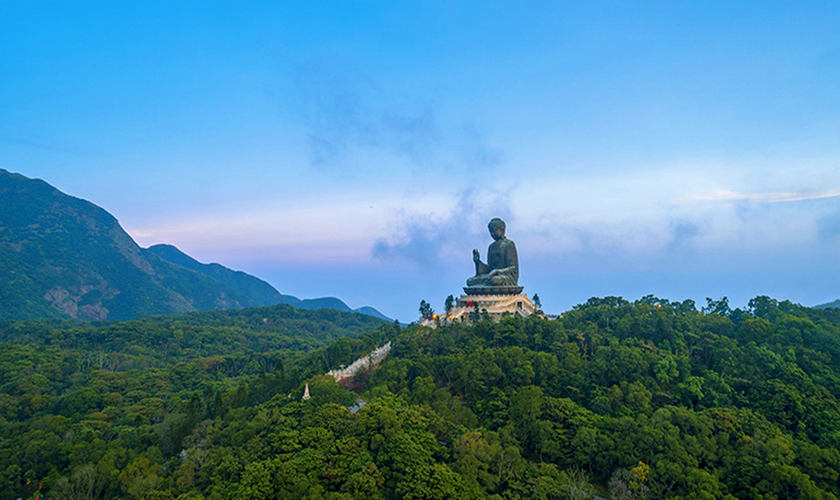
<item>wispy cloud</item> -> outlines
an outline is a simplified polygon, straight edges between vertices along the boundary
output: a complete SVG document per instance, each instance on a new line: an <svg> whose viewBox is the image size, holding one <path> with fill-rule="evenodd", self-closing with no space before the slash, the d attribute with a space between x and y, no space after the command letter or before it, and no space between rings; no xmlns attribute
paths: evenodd
<svg viewBox="0 0 840 500"><path fill-rule="evenodd" d="M298 199L294 204L285 199L259 199L233 208L211 207L199 215L166 216L142 225L127 226L127 231L144 246L163 242L194 249L233 249L242 247L274 249L285 249L275 254L278 260L315 261L324 258L346 261L363 261L369 259L371 243L396 227L401 227L401 214L407 211L413 213L432 207L428 212L430 218L447 211L453 200L435 193L414 196L410 200L393 193L343 193L326 189L317 196Z"/></svg>
<svg viewBox="0 0 840 500"><path fill-rule="evenodd" d="M477 125L468 119L458 120L454 123L442 120L438 112L439 105L430 99L401 97L399 90L389 89L363 73L345 68L326 70L323 66L300 66L296 74L297 91L300 95L292 99L291 107L304 123L312 165L330 167L361 151L376 151L388 154L417 166L447 170L455 168L481 166L486 168L498 165L503 156L500 150L489 145Z"/></svg>
<svg viewBox="0 0 840 500"><path fill-rule="evenodd" d="M780 203L824 199L829 198L840 197L840 189L829 190L820 192L770 192L748 193L725 189L721 189L713 192L708 193L689 195L684 200L688 202L718 202L747 201L771 203Z"/></svg>
<svg viewBox="0 0 840 500"><path fill-rule="evenodd" d="M702 230L700 224L692 221L681 220L675 221L671 225L671 239L665 248L669 251L678 251L690 247L693 241L700 235Z"/></svg>
<svg viewBox="0 0 840 500"><path fill-rule="evenodd" d="M839 202L835 208L819 218L817 224L819 237L820 237L822 241L833 244L840 242L840 204Z"/></svg>
<svg viewBox="0 0 840 500"><path fill-rule="evenodd" d="M443 216L423 215L406 215L399 229L391 236L377 239L371 250L372 258L385 261L402 261L424 266L460 255L480 241L488 240L486 225L492 217L500 217L510 224L515 219L511 211L507 193L468 189L460 193L453 209Z"/></svg>

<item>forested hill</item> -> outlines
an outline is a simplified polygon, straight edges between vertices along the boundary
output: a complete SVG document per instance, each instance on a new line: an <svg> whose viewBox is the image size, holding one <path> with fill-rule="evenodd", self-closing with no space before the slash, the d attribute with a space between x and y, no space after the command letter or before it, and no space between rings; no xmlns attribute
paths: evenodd
<svg viewBox="0 0 840 500"><path fill-rule="evenodd" d="M814 306L814 308L820 309L833 308L840 308L840 299L837 299L837 300L827 303Z"/></svg>
<svg viewBox="0 0 840 500"><path fill-rule="evenodd" d="M0 341L7 345L46 346L104 355L113 371L124 371L131 367L149 367L151 363L165 367L173 364L202 358L231 356L252 361L259 357L274 356L279 352L305 351L324 346L344 337L357 337L360 333L372 331L386 322L368 315L330 310L304 310L285 305L265 307L152 316L126 322L88 323L71 320L34 320L0 323Z"/></svg>
<svg viewBox="0 0 840 500"><path fill-rule="evenodd" d="M840 489L840 310L819 311L763 297L754 298L746 310L731 310L726 300L711 301L699 312L691 301L674 303L649 296L633 303L611 297L591 300L555 320L509 318L500 323L432 329L410 327L392 341L391 356L371 375L363 374L349 384L369 403L355 416L326 401L345 403L353 397L323 388L312 390L313 400L305 404L278 398L263 406L250 408L212 432L201 434L207 444L188 451L197 454L213 449L218 459L181 465L195 468L194 491L209 495L222 490L212 476L226 463L235 470L223 488L240 497L275 497L337 494L416 498L585 498L593 491L612 498L833 498Z"/></svg>
<svg viewBox="0 0 840 500"><path fill-rule="evenodd" d="M64 194L42 180L32 179L0 169L0 320L70 317L85 320L125 320L147 315L280 304L285 303L305 309L332 308L341 311L353 311L343 301L332 297L302 300L279 292L266 282L246 273L229 269L219 264L202 264L171 245L156 245L146 249L139 247L111 214L90 202ZM391 321L372 307L366 306L355 311Z"/></svg>
<svg viewBox="0 0 840 500"><path fill-rule="evenodd" d="M365 306L353 309L340 299L333 297L325 297L306 299L300 299L291 295L282 294L265 281L241 271L235 271L219 264L215 263L206 264L199 262L172 245L164 244L152 245L146 250L170 262L211 277L233 290L247 297L259 305L288 304L301 309L332 309L345 312L357 312L373 316L388 321L394 321L373 307Z"/></svg>
<svg viewBox="0 0 840 500"><path fill-rule="evenodd" d="M282 294L268 283L256 277L241 271L236 271L216 263L204 264L186 254L173 245L165 244L158 244L148 247L146 251L156 255L162 259L213 278L220 282L229 288L249 298L258 306L264 306L285 303L293 305L298 299L292 296Z"/></svg>
<svg viewBox="0 0 840 500"><path fill-rule="evenodd" d="M0 320L51 317L70 317L89 320L128 319L144 315L253 305L250 299L203 275L172 264L139 247L111 214L90 202L64 194L43 181L29 178L0 169L0 305Z"/></svg>
<svg viewBox="0 0 840 500"><path fill-rule="evenodd" d="M164 484L145 474L162 474L161 465L182 450L184 440L197 428L207 426L213 417L224 418L237 408L257 405L277 394L286 394L305 379L352 360L381 344L393 326L369 315L328 310L300 310L287 305L269 307L156 316L126 322L92 323L70 320L32 320L0 323L0 498L34 498L41 484L43 498L139 498Z"/></svg>
<svg viewBox="0 0 840 500"><path fill-rule="evenodd" d="M27 496L35 491L25 480L44 479L50 494L60 497L101 496L136 498L588 498L592 492L610 498L835 498L840 485L840 311L811 309L759 296L745 309L731 310L726 300L711 301L699 312L690 300L676 303L648 296L635 302L609 297L590 300L553 321L532 317L439 328L383 326L356 339L341 339L327 348L293 356L279 352L239 373L218 370L224 363L200 357L189 365L172 360L172 367L124 372L84 364L55 340L39 348L10 347L4 362L0 454L4 496ZM339 385L321 374L388 340L392 342L391 354L381 365ZM300 401L304 381L309 383L312 400ZM347 409L359 398L368 403L354 414Z"/></svg>

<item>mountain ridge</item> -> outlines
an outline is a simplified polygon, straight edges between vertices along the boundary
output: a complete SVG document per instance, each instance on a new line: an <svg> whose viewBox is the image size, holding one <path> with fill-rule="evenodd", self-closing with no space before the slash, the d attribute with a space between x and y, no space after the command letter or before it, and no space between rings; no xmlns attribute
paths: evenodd
<svg viewBox="0 0 840 500"><path fill-rule="evenodd" d="M813 306L813 308L817 309L836 308L840 308L840 299L839 299L823 304Z"/></svg>
<svg viewBox="0 0 840 500"><path fill-rule="evenodd" d="M172 262L153 251L140 247L109 212L89 201L65 194L45 181L0 169L0 270L0 320L71 317L90 321L134 319L146 315L247 307L265 305L266 297L280 297L279 303L303 302L300 307L314 309L313 303L283 295L262 280L217 264L204 265L183 254L199 266L197 270Z"/></svg>
<svg viewBox="0 0 840 500"><path fill-rule="evenodd" d="M295 296L280 293L277 289L263 280L246 272L233 270L217 263L202 263L171 244L162 243L150 246L146 250L170 262L206 275L218 280L230 288L252 299L259 305L287 304L297 308L313 310L320 309L333 309L344 312L356 312L380 318L389 321L394 321L371 306L364 306L353 309L342 300L336 297L324 297L305 299L301 299Z"/></svg>
<svg viewBox="0 0 840 500"><path fill-rule="evenodd" d="M158 312L163 313L246 306L251 303L244 297L199 274L176 266L142 250L122 228L114 216L91 202L67 195L42 180L35 180L0 169L0 195L4 202L0 208L0 301L4 306L0 312L0 319L21 319L43 317L70 317L89 320L126 319Z"/></svg>
<svg viewBox="0 0 840 500"><path fill-rule="evenodd" d="M292 304L300 299L289 295L282 294L267 282L245 272L233 270L217 263L202 263L182 251L174 245L163 243L145 248L145 250L169 262L213 278L230 288L250 298L257 306L271 305L285 303Z"/></svg>

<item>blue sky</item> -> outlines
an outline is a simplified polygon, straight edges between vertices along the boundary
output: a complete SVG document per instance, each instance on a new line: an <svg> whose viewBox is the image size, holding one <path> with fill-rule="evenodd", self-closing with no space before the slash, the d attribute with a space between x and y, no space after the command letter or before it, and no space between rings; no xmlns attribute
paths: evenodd
<svg viewBox="0 0 840 500"><path fill-rule="evenodd" d="M111 2L5 2L0 3L0 168L43 179L70 194L88 199L109 210L141 245L171 242L202 261L214 261L261 276L283 292L305 297L337 295L353 306L369 304L403 320L414 319L420 298L441 308L445 295L458 292L472 271L471 248L487 249L486 221L501 215L519 249L522 282L528 293L539 292L546 310L560 312L592 296L621 295L631 299L650 293L676 300L728 296L736 306L761 293L810 305L840 298L840 34L840 6L835 2L372 2L191 2L143 2L127 7Z"/></svg>

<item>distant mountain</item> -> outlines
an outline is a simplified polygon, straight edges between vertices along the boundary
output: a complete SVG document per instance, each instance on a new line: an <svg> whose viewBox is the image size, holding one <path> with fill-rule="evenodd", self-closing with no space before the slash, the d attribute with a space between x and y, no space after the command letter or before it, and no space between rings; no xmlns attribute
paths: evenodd
<svg viewBox="0 0 840 500"><path fill-rule="evenodd" d="M835 300L835 301L819 305L813 306L813 308L817 309L836 308L840 308L840 299Z"/></svg>
<svg viewBox="0 0 840 500"><path fill-rule="evenodd" d="M382 319L389 321L393 321L393 319L386 316L374 308L369 306L365 306L353 309L348 306L341 300L335 297L321 297L323 298L305 299L301 300L296 304L291 304L298 308L308 309L333 309L348 312L357 312L370 315Z"/></svg>
<svg viewBox="0 0 840 500"><path fill-rule="evenodd" d="M282 294L266 282L256 277L241 271L235 271L216 263L206 264L199 262L172 245L164 244L149 246L148 251L170 262L213 278L219 281L229 288L247 297L258 305L264 305L287 304L297 308L313 310L320 309L333 309L345 312L358 312L389 321L394 321L371 306L365 306L354 309L336 297L327 297L308 299L300 299L294 296Z"/></svg>
<svg viewBox="0 0 840 500"><path fill-rule="evenodd" d="M218 264L202 264L171 245L157 245L150 249L143 249L127 234L112 215L90 202L65 194L43 181L0 169L0 320L71 317L86 320L125 320L147 315L283 304L308 309L332 308L341 311L352 311L344 302L334 298L302 300L290 295L283 295L266 282L245 273L231 270ZM387 319L373 308L364 308L363 313Z"/></svg>
<svg viewBox="0 0 840 500"><path fill-rule="evenodd" d="M283 295L265 281L241 271L235 271L216 263L204 264L184 253L175 246L167 244L158 244L145 249L165 260L213 278L229 288L247 297L257 305L262 306L280 304L288 304L292 305L301 301L297 298L289 295Z"/></svg>
<svg viewBox="0 0 840 500"><path fill-rule="evenodd" d="M353 310L360 313L365 314L389 321L393 321L393 319L389 318L374 308L369 306L364 306Z"/></svg>
<svg viewBox="0 0 840 500"><path fill-rule="evenodd" d="M90 202L64 194L42 180L32 179L0 169L0 309L0 320L70 317L87 320L125 320L147 315L268 305L283 303L307 309L333 308L345 312L352 310L337 298L304 300L281 294L267 283L245 273L231 270L217 264L202 264L169 245L144 249L138 246L111 214ZM366 314L383 317L378 311L365 309Z"/></svg>
<svg viewBox="0 0 840 500"><path fill-rule="evenodd" d="M111 214L90 202L64 194L43 181L32 179L0 169L0 310L0 319L20 319L44 317L70 317L88 320L125 319L156 313L171 313L257 305L247 297L204 275L173 264L139 247Z"/></svg>

